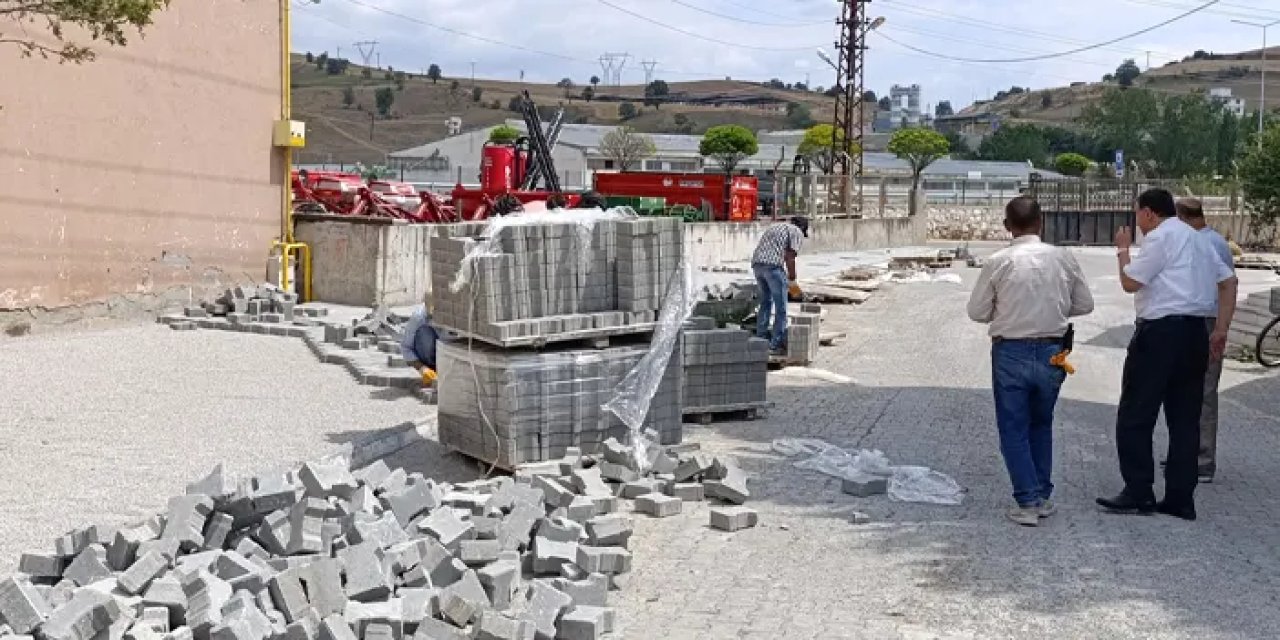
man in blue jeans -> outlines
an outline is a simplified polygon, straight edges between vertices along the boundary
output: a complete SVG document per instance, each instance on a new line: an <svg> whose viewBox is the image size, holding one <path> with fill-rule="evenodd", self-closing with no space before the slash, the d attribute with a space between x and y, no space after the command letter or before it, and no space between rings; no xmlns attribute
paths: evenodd
<svg viewBox="0 0 1280 640"><path fill-rule="evenodd" d="M802 216L795 216L784 222L779 222L769 226L761 237L753 254L752 261L753 272L759 286L760 304L757 316L757 337L769 339L771 351L776 356L785 352L786 343L788 290L797 277L795 259L804 240L808 235L809 220ZM770 332L770 318L772 312L773 318L772 332Z"/></svg>
<svg viewBox="0 0 1280 640"><path fill-rule="evenodd" d="M1034 199L1022 195L1006 204L1004 225L1014 238L1010 246L995 253L985 264L968 304L968 314L973 321L989 324L992 347L992 381L1001 451L1013 486L1013 497L1018 505L1006 513L1011 520L1023 526L1034 526L1055 512L1052 496L1052 423L1059 390L1068 372L1052 360L1063 348L1070 317L1091 313L1095 303L1076 259L1068 251L1042 242L1038 236L1042 225L1041 209Z"/></svg>
<svg viewBox="0 0 1280 640"><path fill-rule="evenodd" d="M402 356L406 363L419 371L423 376L424 383L433 382L436 376L436 343L439 336L432 326L430 314L425 303L416 308L405 325L401 341Z"/></svg>

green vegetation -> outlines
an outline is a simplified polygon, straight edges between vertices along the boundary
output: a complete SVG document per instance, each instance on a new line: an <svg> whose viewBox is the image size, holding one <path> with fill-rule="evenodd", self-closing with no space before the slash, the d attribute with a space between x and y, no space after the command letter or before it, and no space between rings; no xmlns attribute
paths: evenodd
<svg viewBox="0 0 1280 640"><path fill-rule="evenodd" d="M731 174L741 161L756 154L759 150L758 141L752 131L739 125L722 125L708 129L700 143L699 151L702 156L712 158L726 174Z"/></svg>
<svg viewBox="0 0 1280 640"><path fill-rule="evenodd" d="M620 119L624 121L633 119L639 115L639 111L635 104L631 102L622 102L618 108L618 114Z"/></svg>
<svg viewBox="0 0 1280 640"><path fill-rule="evenodd" d="M1274 244L1277 220L1280 220L1280 124L1273 123L1263 131L1260 145L1250 147L1241 160L1239 170L1252 231L1256 236L1265 230L1269 230L1270 237L1265 240Z"/></svg>
<svg viewBox="0 0 1280 640"><path fill-rule="evenodd" d="M1080 154L1071 152L1058 155L1054 161L1055 169L1060 173L1070 176L1082 176L1088 170L1091 165L1091 161L1086 157Z"/></svg>
<svg viewBox="0 0 1280 640"><path fill-rule="evenodd" d="M621 171L627 171L635 167L646 158L651 157L656 151L656 146L649 136L636 132L632 127L622 126L616 128L604 136L601 141L600 148L602 153L615 162L615 168Z"/></svg>
<svg viewBox="0 0 1280 640"><path fill-rule="evenodd" d="M442 71L438 64L432 63L427 70L427 78L431 80L433 84L437 84L442 77Z"/></svg>
<svg viewBox="0 0 1280 640"><path fill-rule="evenodd" d="M168 6L169 0L0 0L0 17L4 18L3 26L12 28L0 29L0 45L16 45L24 57L36 55L61 62L81 63L95 60L95 53L89 47L67 40L64 32L67 27L86 34L94 41L101 41L113 46L126 46L128 35L135 30L139 32L152 24L154 14ZM51 35L55 43L50 45L29 36L27 24L40 24L42 28L33 30Z"/></svg>
<svg viewBox="0 0 1280 640"><path fill-rule="evenodd" d="M948 153L950 147L945 137L932 129L916 128L905 128L897 131L893 134L888 145L888 151L909 163L912 174L912 195L909 206L909 211L913 216L916 212L916 195L922 172L931 164Z"/></svg>
<svg viewBox="0 0 1280 640"><path fill-rule="evenodd" d="M797 153L808 158L824 173L830 173L834 165L834 161L837 154L842 152L852 154L856 148L852 141L845 141L843 131L836 131L832 124L820 124L811 127L807 130L798 149Z"/></svg>
<svg viewBox="0 0 1280 640"><path fill-rule="evenodd" d="M388 87L376 89L375 96L375 103L379 115L385 118L389 116L395 99L395 94L393 90Z"/></svg>
<svg viewBox="0 0 1280 640"><path fill-rule="evenodd" d="M652 106L657 110L665 98L670 92L668 84L662 80L654 80L645 87L644 92L645 100L644 102L646 106Z"/></svg>
<svg viewBox="0 0 1280 640"><path fill-rule="evenodd" d="M503 124L495 127L490 131L489 140L491 142L501 144L509 144L515 141L520 135L520 131L512 126Z"/></svg>
<svg viewBox="0 0 1280 640"><path fill-rule="evenodd" d="M1081 120L1090 133L1108 150L1123 149L1129 161L1136 164L1144 175L1165 178L1183 178L1193 176L1231 173L1232 162L1239 153L1242 140L1240 119L1222 109L1221 105L1199 93L1187 95L1162 95L1145 89L1132 88L1109 90L1098 104L1086 108Z"/></svg>

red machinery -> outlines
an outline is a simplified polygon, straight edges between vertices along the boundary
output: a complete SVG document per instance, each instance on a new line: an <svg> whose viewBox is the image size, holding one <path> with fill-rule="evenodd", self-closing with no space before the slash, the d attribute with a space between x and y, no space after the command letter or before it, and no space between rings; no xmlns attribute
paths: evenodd
<svg viewBox="0 0 1280 640"><path fill-rule="evenodd" d="M405 183L382 180L375 180L367 184L357 175L338 172L319 171L303 173L295 170L291 179L295 212L328 213L348 215L386 217L417 222L457 222L455 211L432 192L416 192L412 186Z"/></svg>
<svg viewBox="0 0 1280 640"><path fill-rule="evenodd" d="M602 195L648 197L664 197L667 205L687 205L710 212L712 220L749 221L754 220L758 201L758 180L753 176L733 176L727 189L729 205L726 212L726 178L723 174L638 172L634 173L596 173L595 178L595 190Z"/></svg>

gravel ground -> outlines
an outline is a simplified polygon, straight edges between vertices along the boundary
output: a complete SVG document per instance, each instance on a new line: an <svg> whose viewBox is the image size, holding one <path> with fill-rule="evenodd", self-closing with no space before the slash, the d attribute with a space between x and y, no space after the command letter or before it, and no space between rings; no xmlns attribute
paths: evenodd
<svg viewBox="0 0 1280 640"><path fill-rule="evenodd" d="M186 483L207 473L217 462L225 462L229 471L246 472L275 468L334 451L340 444L407 421L434 423L434 409L407 395L358 385L340 366L319 364L300 339L217 331L178 332L150 325L81 332L64 332L0 341L0 476L0 575L12 570L23 550L49 549L53 539L71 528L93 523L118 524L162 510L168 497L184 491ZM392 461L426 472L440 460L440 450L422 442L394 457ZM467 469L455 458L445 463L446 477Z"/></svg>

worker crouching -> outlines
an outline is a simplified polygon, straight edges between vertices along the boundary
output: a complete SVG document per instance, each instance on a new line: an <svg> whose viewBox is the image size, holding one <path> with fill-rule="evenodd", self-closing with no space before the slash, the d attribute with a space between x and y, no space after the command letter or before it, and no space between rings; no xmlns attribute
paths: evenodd
<svg viewBox="0 0 1280 640"><path fill-rule="evenodd" d="M1013 237L1011 245L993 254L982 270L966 310L973 321L990 324L992 367L992 383L1001 452L1011 481L1016 505L1006 515L1020 525L1033 526L1056 511L1052 501L1053 419L1060 388L1071 369L1066 360L1074 335L1067 318L1091 313L1095 305L1082 271L1074 256L1068 251L1042 242L1039 236L1042 225L1040 205L1033 199L1022 195L1006 204L1004 225Z"/></svg>
<svg viewBox="0 0 1280 640"><path fill-rule="evenodd" d="M431 324L430 312L425 302L415 309L405 326L401 341L402 356L406 363L419 371L422 375L424 386L430 386L436 380L436 344L439 336Z"/></svg>

